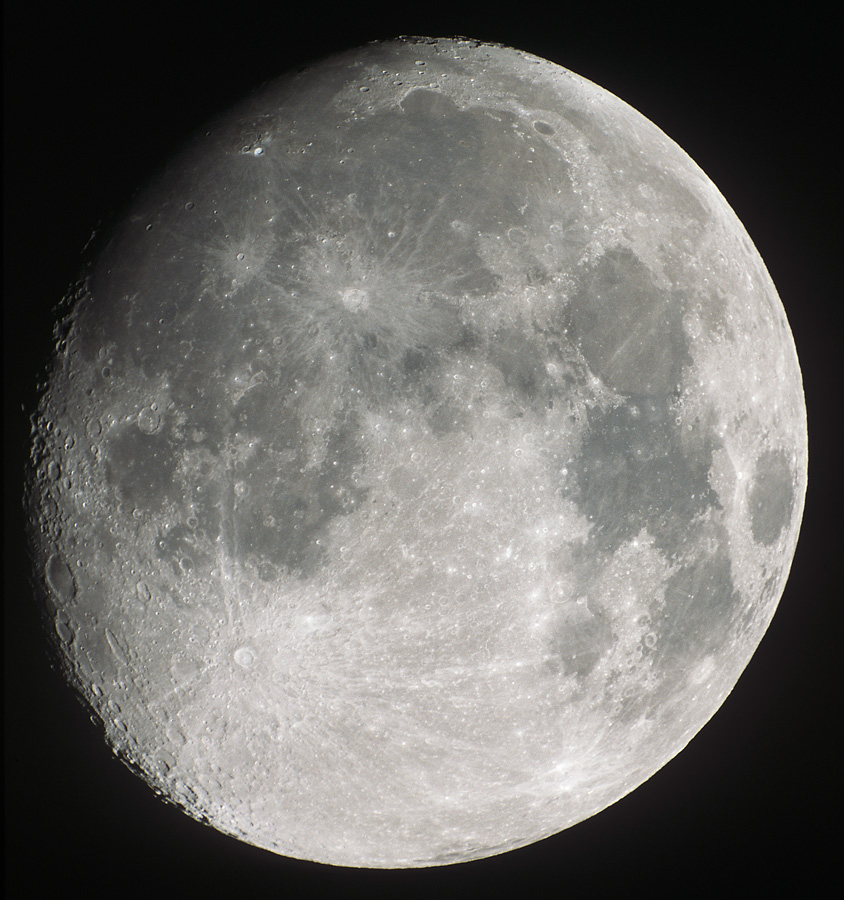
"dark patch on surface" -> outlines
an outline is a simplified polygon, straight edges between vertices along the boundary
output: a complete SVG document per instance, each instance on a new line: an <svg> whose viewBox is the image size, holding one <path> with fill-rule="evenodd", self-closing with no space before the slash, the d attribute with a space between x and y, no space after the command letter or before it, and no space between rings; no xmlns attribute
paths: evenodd
<svg viewBox="0 0 844 900"><path fill-rule="evenodd" d="M780 450L768 450L758 459L753 484L749 494L749 504L752 534L755 541L768 547L775 542L791 519L794 503L794 477L786 454Z"/></svg>
<svg viewBox="0 0 844 900"><path fill-rule="evenodd" d="M470 428L471 418L468 412L450 403L442 403L433 412L428 419L429 427L434 435L440 437L452 433L463 433L468 432Z"/></svg>
<svg viewBox="0 0 844 900"><path fill-rule="evenodd" d="M730 636L733 624L741 605L741 596L734 586L727 551L720 546L712 555L680 569L671 576L666 584L664 602L654 620L658 637L656 661L661 668L669 672L680 670L686 672L704 657L721 651Z"/></svg>
<svg viewBox="0 0 844 900"><path fill-rule="evenodd" d="M326 136L324 122L302 122L301 139L310 152L288 160L293 185L319 185L319 193L302 197L285 209L284 233L301 230L301 244L289 246L289 258L284 262L285 288L298 298L280 310L282 329L309 359L340 350L355 357L353 377L370 385L378 371L389 381L400 360L406 376L410 370L438 366L442 355L460 349L459 301L467 295L486 296L499 289L500 277L479 255L478 234L548 234L551 223L559 221L573 201L567 163L517 117L502 111L460 108L441 92L421 88L410 91L397 105L358 119L336 136ZM367 303L346 316L338 315L337 300L350 286L366 284ZM329 239L314 242L314 222L322 222ZM487 173L479 183L477 171Z"/></svg>
<svg viewBox="0 0 844 900"><path fill-rule="evenodd" d="M559 109L564 118L579 131L591 138L601 149L605 143L608 137L597 127L597 123L590 117L568 105L566 105Z"/></svg>
<svg viewBox="0 0 844 900"><path fill-rule="evenodd" d="M349 422L336 428L328 437L324 460L316 467L300 447L294 459L282 459L275 453L258 451L245 464L234 487L232 553L244 562L253 558L262 566L270 566L309 578L319 567L326 550L325 536L334 517L354 512L367 496L367 490L355 483L353 475L363 456L356 437L360 427ZM304 443L300 434L298 444Z"/></svg>
<svg viewBox="0 0 844 900"><path fill-rule="evenodd" d="M550 273L542 264L535 260L526 265L525 270L525 280L528 285L545 285L549 283L550 279Z"/></svg>
<svg viewBox="0 0 844 900"><path fill-rule="evenodd" d="M436 384L445 357L476 350L477 338L459 317L464 296L486 296L498 289L500 278L478 253L478 234L545 234L573 203L568 165L528 123L504 111L461 109L439 91L422 88L410 91L401 102L332 129L324 116L330 94L311 93L306 104L291 94L284 97L297 111L296 135L266 146L268 157L281 152L285 174L268 187L252 161L238 155L203 161L175 171L167 185L143 195L107 246L97 266L78 328L80 347L93 360L104 345L114 357L111 382L136 366L147 378L165 377L183 427L169 436L222 454L233 429L242 427L279 449L291 448L300 398L313 391L355 390L370 407L391 408L397 394L422 396ZM500 361L513 392L525 398L538 389L542 373L531 363L503 356ZM138 478L125 478L127 496L145 492L154 507L165 488L155 485L156 473L141 461ZM244 126L255 139L264 134L259 113L254 120L227 124L232 149L241 149ZM231 414L235 377L268 371L265 387L250 387ZM366 292L366 303L353 310L342 305L345 290ZM242 246L251 261L253 248L263 248L249 272L235 261ZM543 280L548 275L535 264L530 279ZM276 215L266 223L265 199ZM248 222L264 222L254 233ZM195 204L188 215L185 197Z"/></svg>
<svg viewBox="0 0 844 900"><path fill-rule="evenodd" d="M529 405L533 405L541 395L547 375L542 361L545 355L523 332L512 328L505 328L498 331L490 345L489 356L492 363L500 370L506 385L513 393L515 398Z"/></svg>
<svg viewBox="0 0 844 900"><path fill-rule="evenodd" d="M422 350L415 348L410 348L405 351L402 362L402 367L403 371L407 376L414 377L425 369L430 364L430 360Z"/></svg>
<svg viewBox="0 0 844 900"><path fill-rule="evenodd" d="M547 123L543 121L535 121L533 124L534 129L539 133L545 135L553 135L555 131L554 127Z"/></svg>
<svg viewBox="0 0 844 900"><path fill-rule="evenodd" d="M582 271L577 292L565 313L574 338L592 371L614 390L630 395L670 393L678 387L683 365L691 362L682 326L683 304L676 293L663 290L655 284L651 272L628 248L609 249L598 261Z"/></svg>
<svg viewBox="0 0 844 900"><path fill-rule="evenodd" d="M252 305L258 285L245 283L256 271L238 273L242 284L234 290L231 282L238 265L234 257L242 245L248 250L251 234L245 230L240 244L230 234L232 221L239 225L265 208L262 199L244 192L233 202L219 186L236 175L234 171L216 170L206 174L207 184L187 186L196 176L187 172L176 178L174 189L177 196L195 192L208 198L201 213L199 207L186 217L183 202L159 190L147 195L120 226L112 242L105 247L91 280L92 297L80 305L75 344L84 356L95 360L103 347L114 353L113 378L129 373L134 366L148 377L185 378L189 372L212 371L216 362L232 351L231 335L244 334L255 325L256 311ZM147 231L144 222L154 221L154 229ZM209 199L222 192L221 202L213 201Z"/></svg>
<svg viewBox="0 0 844 900"><path fill-rule="evenodd" d="M258 576L260 580L266 583L272 582L278 579L279 573L276 567L269 563L263 562L258 566Z"/></svg>
<svg viewBox="0 0 844 900"><path fill-rule="evenodd" d="M452 349L459 352L474 352L482 348L484 343L481 337L476 330L471 325L461 322L458 330L455 336L455 341Z"/></svg>
<svg viewBox="0 0 844 900"><path fill-rule="evenodd" d="M665 395L637 398L600 415L593 415L579 456L568 468L574 478L573 499L593 525L590 537L601 551L611 552L646 528L662 551L672 559L680 554L689 536L689 526L696 515L718 501L708 478L713 448L709 430L702 427L691 437L681 436L675 424L671 401Z"/></svg>
<svg viewBox="0 0 844 900"><path fill-rule="evenodd" d="M276 384L262 383L246 392L235 407L235 419L243 433L255 436L264 447L276 450L293 450L297 448L301 438L299 414L289 404L285 395Z"/></svg>
<svg viewBox="0 0 844 900"><path fill-rule="evenodd" d="M612 634L609 620L600 612L587 603L576 603L568 602L554 628L550 643L551 660L549 664L556 669L562 669L563 674L583 677L589 674L598 662L602 655L612 647Z"/></svg>
<svg viewBox="0 0 844 900"><path fill-rule="evenodd" d="M456 294L464 293L475 296L486 296L498 290L501 282L500 276L484 268L480 268L463 274L459 272L453 273L452 284L452 292Z"/></svg>
<svg viewBox="0 0 844 900"><path fill-rule="evenodd" d="M159 511L172 494L173 475L176 467L176 458L172 443L164 433L147 434L134 427L129 427L107 440L105 456L107 481L116 488L117 492L126 503L146 511Z"/></svg>

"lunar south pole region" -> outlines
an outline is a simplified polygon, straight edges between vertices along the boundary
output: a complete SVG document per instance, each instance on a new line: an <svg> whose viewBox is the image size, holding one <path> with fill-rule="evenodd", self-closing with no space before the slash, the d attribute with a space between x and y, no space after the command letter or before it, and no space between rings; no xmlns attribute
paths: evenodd
<svg viewBox="0 0 844 900"><path fill-rule="evenodd" d="M773 618L794 554L806 490L807 438L801 375L789 325L766 266L723 196L685 152L625 102L565 68L512 48L465 39L402 38L357 47L270 82L213 122L135 197L119 225L97 239L95 254L59 307L54 354L35 417L26 497L31 551L48 629L68 680L104 727L107 744L163 798L224 833L284 856L342 866L397 868L438 866L489 857L540 840L597 814L641 785L685 747L729 695Z"/></svg>

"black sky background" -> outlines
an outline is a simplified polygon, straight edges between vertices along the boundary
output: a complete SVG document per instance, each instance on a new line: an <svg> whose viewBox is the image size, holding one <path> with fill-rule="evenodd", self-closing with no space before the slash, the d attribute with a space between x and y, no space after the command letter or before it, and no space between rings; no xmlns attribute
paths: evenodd
<svg viewBox="0 0 844 900"><path fill-rule="evenodd" d="M461 12L459 6L406 13L361 6L292 9L279 2L225 5L80 3L55 9L16 0L5 3L4 262L4 487L6 888L8 897L276 897L608 897L627 891L652 897L839 896L840 877L842 588L840 576L841 438L841 272L842 264L840 117L842 88L833 15L723 12L678 4L675 8L601 5L580 8L527 3L496 14ZM138 186L196 129L267 78L335 50L401 34L462 35L508 44L562 64L622 97L675 139L715 182L743 222L767 265L786 308L801 360L810 421L810 484L803 529L790 580L773 624L735 690L714 718L680 755L638 790L598 816L531 847L476 863L407 872L349 870L284 859L225 837L166 805L114 758L85 712L49 664L30 588L21 532L21 471L37 373L50 348L51 312L78 270L81 250L99 222L118 212Z"/></svg>

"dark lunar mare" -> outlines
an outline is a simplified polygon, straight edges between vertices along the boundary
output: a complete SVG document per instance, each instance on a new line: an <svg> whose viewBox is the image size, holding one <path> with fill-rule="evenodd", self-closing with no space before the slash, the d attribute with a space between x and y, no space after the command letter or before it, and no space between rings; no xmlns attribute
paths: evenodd
<svg viewBox="0 0 844 900"><path fill-rule="evenodd" d="M512 330L481 333L456 312L460 296L491 294L500 282L476 253L476 226L498 234L514 227L547 232L549 221L571 218L575 204L565 162L534 135L516 130L516 117L479 108L463 110L434 90L416 89L400 103L326 136L323 122L304 109L291 121L265 121L260 130L250 118L211 137L217 145L237 147L232 178L255 186L235 200L216 186L215 172L201 176L192 168L148 201L149 215L134 218L107 246L90 288L97 303L81 304L74 334L82 356L116 384L131 369L151 380L165 378L180 420L167 416L156 434L136 436L132 427L109 434L105 450L107 476L120 500L152 513L176 493L194 512L200 534L214 541L224 519L229 523L228 546L237 556L310 577L324 554L316 542L335 517L356 509L368 490L352 479L363 455L357 437L359 404L390 417L409 402L417 406L435 434L466 427L465 415L440 396L441 364L457 354L481 354L499 368L508 387L522 404L543 403L545 338ZM324 412L329 421L325 462L314 468L301 449L313 419L308 398L323 391L351 398ZM254 174L263 162L244 152L263 135L288 144L278 173L267 183ZM537 280L548 276L528 245L516 250ZM262 230L249 226L265 202L282 210ZM343 309L341 295L352 287L366 295L361 309ZM166 555L185 537L176 525L160 539ZM234 467L231 434L254 449ZM198 461L209 479L201 493L188 473ZM490 171L480 191L472 176L479 164ZM506 166L484 162L493 149ZM549 182L558 190L551 208L546 193ZM572 260L580 248L570 240L566 251ZM234 343L225 336L246 333L249 339Z"/></svg>

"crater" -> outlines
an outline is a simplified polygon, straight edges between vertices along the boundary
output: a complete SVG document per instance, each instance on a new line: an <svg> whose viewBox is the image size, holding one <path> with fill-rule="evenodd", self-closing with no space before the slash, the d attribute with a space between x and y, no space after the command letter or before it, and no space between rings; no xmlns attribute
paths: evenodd
<svg viewBox="0 0 844 900"><path fill-rule="evenodd" d="M234 660L237 665L243 668L249 668L256 662L256 652L250 647L244 646L237 649L234 653Z"/></svg>
<svg viewBox="0 0 844 900"><path fill-rule="evenodd" d="M348 289L342 295L342 302L345 307L352 312L356 312L363 309L367 309L369 305L368 295L365 291L358 289Z"/></svg>
<svg viewBox="0 0 844 900"><path fill-rule="evenodd" d="M204 564L210 562L209 555L201 550L195 535L186 525L179 524L165 530L159 531L158 535L156 555L160 560L168 562L177 579L191 571L195 564Z"/></svg>
<svg viewBox="0 0 844 900"><path fill-rule="evenodd" d="M58 599L65 603L73 601L76 594L76 583L69 566L57 555L52 555L48 561L45 570L46 579L49 586Z"/></svg>

